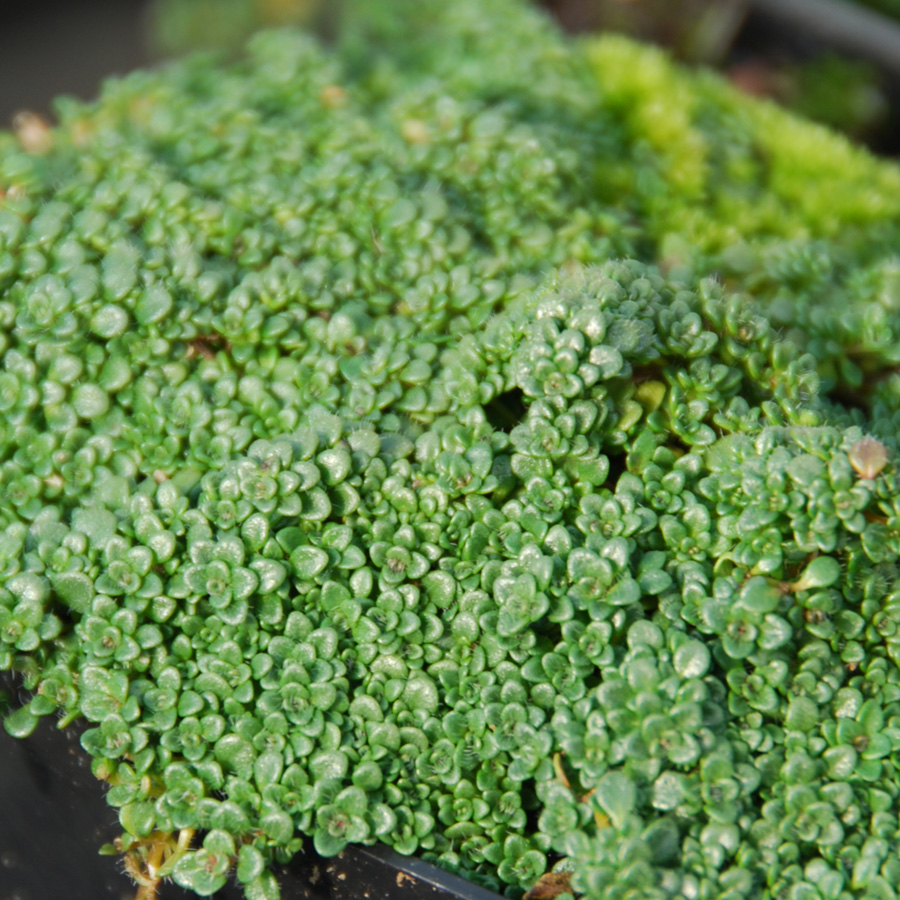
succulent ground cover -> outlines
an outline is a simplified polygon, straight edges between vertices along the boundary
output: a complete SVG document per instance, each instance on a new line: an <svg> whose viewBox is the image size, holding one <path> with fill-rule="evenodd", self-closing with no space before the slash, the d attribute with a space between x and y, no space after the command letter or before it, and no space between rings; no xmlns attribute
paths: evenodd
<svg viewBox="0 0 900 900"><path fill-rule="evenodd" d="M124 828L117 849L148 898L165 876L206 896L236 877L252 900L278 896L269 863L289 858L306 839L327 856L354 842L386 841L515 896L551 868L571 873L568 889L595 898L895 898L900 797L900 641L898 435L900 403L900 173L839 138L617 37L574 44L520 2L357 2L332 49L294 31L263 34L228 68L199 58L108 84L97 104L59 103L60 125L0 135L0 517L0 668L16 671L33 698L6 718L7 731L26 736L44 715L86 724L81 741Z"/></svg>

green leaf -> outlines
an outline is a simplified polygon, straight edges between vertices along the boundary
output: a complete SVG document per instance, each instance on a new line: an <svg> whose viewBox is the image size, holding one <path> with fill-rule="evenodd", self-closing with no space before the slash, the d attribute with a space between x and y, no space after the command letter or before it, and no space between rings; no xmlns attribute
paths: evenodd
<svg viewBox="0 0 900 900"><path fill-rule="evenodd" d="M97 419L105 415L109 409L110 402L108 394L98 385L88 383L77 385L72 394L72 405L80 417L88 420Z"/></svg>
<svg viewBox="0 0 900 900"><path fill-rule="evenodd" d="M793 591L799 591L829 587L835 584L841 578L841 564L831 556L819 556L808 565L798 580L792 585Z"/></svg>
<svg viewBox="0 0 900 900"><path fill-rule="evenodd" d="M600 378L605 380L613 377L620 372L624 363L622 355L618 349L607 345L597 344L591 350L588 358L590 363L598 368Z"/></svg>
<svg viewBox="0 0 900 900"><path fill-rule="evenodd" d="M639 584L632 578L626 577L611 587L604 599L607 603L617 606L623 606L635 603L641 599L641 590Z"/></svg>
<svg viewBox="0 0 900 900"><path fill-rule="evenodd" d="M527 614L515 609L505 607L500 610L497 622L497 634L506 637L512 636L524 630L530 623L530 619Z"/></svg>
<svg viewBox="0 0 900 900"><path fill-rule="evenodd" d="M327 568L329 560L328 553L318 548L310 546L299 546L291 553L290 560L294 573L301 578L309 580L313 579Z"/></svg>
<svg viewBox="0 0 900 900"><path fill-rule="evenodd" d="M244 891L246 900L280 900L281 896L277 880L272 872L265 871L252 881L244 885Z"/></svg>
<svg viewBox="0 0 900 900"><path fill-rule="evenodd" d="M118 712L125 704L128 694L128 677L124 672L118 671L111 672L96 666L88 666L82 672L82 684L80 710L91 721L99 722L107 716Z"/></svg>
<svg viewBox="0 0 900 900"><path fill-rule="evenodd" d="M876 699L870 699L865 702L857 715L857 719L868 735L873 736L882 730L884 726L884 712L880 702Z"/></svg>
<svg viewBox="0 0 900 900"><path fill-rule="evenodd" d="M145 325L160 321L165 318L171 308L174 299L162 284L157 283L143 291L136 302L134 311L135 317L139 324Z"/></svg>
<svg viewBox="0 0 900 900"><path fill-rule="evenodd" d="M622 829L628 817L634 810L636 799L636 789L634 784L628 776L620 772L607 772L598 781L594 795L601 806L617 829Z"/></svg>
<svg viewBox="0 0 900 900"><path fill-rule="evenodd" d="M661 569L650 569L639 574L637 580L641 590L645 594L652 595L656 595L661 593L669 588L673 582L672 577L665 571Z"/></svg>
<svg viewBox="0 0 900 900"><path fill-rule="evenodd" d="M250 568L256 573L259 579L259 584L258 589L261 594L267 594L277 589L284 581L287 575L285 568L282 564L274 560L266 559L257 559L250 564Z"/></svg>
<svg viewBox="0 0 900 900"><path fill-rule="evenodd" d="M307 536L303 529L295 526L289 526L279 530L276 535L276 540L286 552L290 554L296 549L306 544Z"/></svg>
<svg viewBox="0 0 900 900"><path fill-rule="evenodd" d="M316 852L321 856L326 857L336 856L347 846L347 842L346 838L336 836L331 834L323 828L317 828L313 833L313 841Z"/></svg>
<svg viewBox="0 0 900 900"><path fill-rule="evenodd" d="M777 608L781 598L779 591L763 576L754 576L740 590L738 600L741 606L751 612L758 614L764 614L772 612Z"/></svg>
<svg viewBox="0 0 900 900"><path fill-rule="evenodd" d="M263 814L260 819L260 828L273 843L284 846L288 844L294 835L294 824L289 814L279 809L270 809Z"/></svg>
<svg viewBox="0 0 900 900"><path fill-rule="evenodd" d="M781 616L771 615L766 615L759 627L758 645L765 650L774 650L780 648L790 641L793 634L793 630L789 623Z"/></svg>
<svg viewBox="0 0 900 900"><path fill-rule="evenodd" d="M23 706L6 716L4 720L4 727L8 734L15 738L25 738L32 734L40 719L32 713L28 706Z"/></svg>
<svg viewBox="0 0 900 900"><path fill-rule="evenodd" d="M236 872L237 880L245 884L253 881L259 877L265 869L266 864L264 856L257 848L250 844L245 844L239 850Z"/></svg>
<svg viewBox="0 0 900 900"><path fill-rule="evenodd" d="M337 691L333 684L327 683L318 683L310 686L310 700L313 705L324 711L329 710L333 705L337 696Z"/></svg>
<svg viewBox="0 0 900 900"><path fill-rule="evenodd" d="M72 573L60 573L51 575L51 581L54 591L61 602L74 612L81 614L87 612L94 595L93 584L90 578L80 573L70 572Z"/></svg>
<svg viewBox="0 0 900 900"><path fill-rule="evenodd" d="M652 803L655 808L667 811L672 810L681 804L685 796L685 791L683 785L683 776L671 771L667 771L660 775L653 784Z"/></svg>
<svg viewBox="0 0 900 900"><path fill-rule="evenodd" d="M403 698L409 709L431 712L437 709L439 701L439 695L436 684L424 674L412 677L403 692Z"/></svg>
<svg viewBox="0 0 900 900"><path fill-rule="evenodd" d="M447 609L453 602L456 591L456 580L447 573L438 571L429 573L422 579L422 583L429 600L440 609Z"/></svg>
<svg viewBox="0 0 900 900"><path fill-rule="evenodd" d="M357 817L365 815L368 805L366 793L361 787L356 786L346 788L339 793L335 799L334 803L345 811Z"/></svg>
<svg viewBox="0 0 900 900"><path fill-rule="evenodd" d="M315 780L339 780L345 777L349 768L349 761L346 755L339 751L324 751L315 755L310 761L310 770Z"/></svg>
<svg viewBox="0 0 900 900"><path fill-rule="evenodd" d="M822 756L826 764L828 776L838 782L845 782L851 778L858 762L858 754L852 746L840 746L826 749Z"/></svg>
<svg viewBox="0 0 900 900"><path fill-rule="evenodd" d="M709 651L705 644L696 640L688 640L676 649L673 659L673 664L676 671L682 678L701 678L707 673L711 660Z"/></svg>
<svg viewBox="0 0 900 900"><path fill-rule="evenodd" d="M349 710L350 715L358 717L368 721L379 722L384 721L384 714L379 703L373 696L367 695L359 695L352 700Z"/></svg>
<svg viewBox="0 0 900 900"><path fill-rule="evenodd" d="M277 783L280 778L283 768L283 756L281 752L272 750L261 754L256 760L254 767L254 774L256 782L260 789L264 789L267 785Z"/></svg>
<svg viewBox="0 0 900 900"><path fill-rule="evenodd" d="M869 737L867 746L860 754L864 760L875 760L884 758L890 754L892 750L892 743L889 737L883 734L874 734Z"/></svg>
<svg viewBox="0 0 900 900"><path fill-rule="evenodd" d="M819 459L809 454L803 454L792 459L788 467L788 473L797 484L803 487L809 487L817 480L825 477L825 464Z"/></svg>
<svg viewBox="0 0 900 900"><path fill-rule="evenodd" d="M204 849L220 857L228 858L234 856L235 852L235 846L233 837L228 833L221 829L216 829L209 832L204 839L203 844Z"/></svg>
<svg viewBox="0 0 900 900"><path fill-rule="evenodd" d="M250 596L257 587L259 583L259 579L256 573L249 569L241 567L234 567L231 572L231 580L233 595L236 600L243 600Z"/></svg>
<svg viewBox="0 0 900 900"><path fill-rule="evenodd" d="M627 639L629 647L633 648L641 646L648 646L657 649L661 649L664 645L665 641L665 637L662 630L655 624L647 620L640 619L632 624L628 630Z"/></svg>
<svg viewBox="0 0 900 900"><path fill-rule="evenodd" d="M302 495L303 503L303 507L302 518L314 522L326 520L332 512L332 505L327 494L321 488L315 488ZM336 491L336 495L341 496L340 491Z"/></svg>
<svg viewBox="0 0 900 900"><path fill-rule="evenodd" d="M90 507L76 510L72 516L72 524L74 529L86 535L94 546L102 548L115 533L117 529L117 519L113 513L100 507Z"/></svg>
<svg viewBox="0 0 900 900"><path fill-rule="evenodd" d="M228 860L215 856L204 849L186 854L179 859L173 872L173 878L178 885L192 891L201 896L210 896L223 887L227 882Z"/></svg>
<svg viewBox="0 0 900 900"><path fill-rule="evenodd" d="M227 734L215 743L214 753L217 760L227 770L234 772L241 778L248 779L252 777L254 762L256 754L251 744L236 734Z"/></svg>
<svg viewBox="0 0 900 900"><path fill-rule="evenodd" d="M119 813L120 822L125 831L137 837L145 837L153 831L155 824L155 814L153 804L148 802L132 802L123 807Z"/></svg>
<svg viewBox="0 0 900 900"><path fill-rule="evenodd" d="M818 722L819 714L817 705L808 697L798 696L790 700L785 717L785 726L789 729L806 733L812 730Z"/></svg>
<svg viewBox="0 0 900 900"><path fill-rule="evenodd" d="M41 717L52 713L57 709L57 704L49 698L40 694L35 694L28 703L29 710L36 716Z"/></svg>
<svg viewBox="0 0 900 900"><path fill-rule="evenodd" d="M372 824L373 833L377 836L381 836L388 835L396 829L397 825L397 817L395 812L387 804L379 803L371 807L369 813L369 817Z"/></svg>

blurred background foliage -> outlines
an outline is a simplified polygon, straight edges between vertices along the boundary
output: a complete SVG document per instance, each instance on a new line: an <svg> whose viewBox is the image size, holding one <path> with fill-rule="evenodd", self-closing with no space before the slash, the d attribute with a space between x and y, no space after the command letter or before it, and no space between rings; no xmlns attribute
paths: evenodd
<svg viewBox="0 0 900 900"><path fill-rule="evenodd" d="M844 55L756 10L751 0L537 0L571 32L618 31L665 46L685 62L715 66L746 92L772 98L804 115L838 129L884 153L900 153L900 76L892 77L868 60ZM14 0L5 5L5 35L10 36L0 57L0 125L7 125L22 108L48 115L53 97L63 93L90 99L104 77L198 49L235 55L253 30L290 24L312 27L327 36L338 4L324 0L74 0L33 0L28 4ZM856 0L859 4L900 20L900 0Z"/></svg>
<svg viewBox="0 0 900 900"><path fill-rule="evenodd" d="M249 34L260 28L288 25L313 26L323 10L321 0L153 0L148 7L147 20L148 39L152 50L163 55L176 55L196 49L224 49L232 51L239 49Z"/></svg>

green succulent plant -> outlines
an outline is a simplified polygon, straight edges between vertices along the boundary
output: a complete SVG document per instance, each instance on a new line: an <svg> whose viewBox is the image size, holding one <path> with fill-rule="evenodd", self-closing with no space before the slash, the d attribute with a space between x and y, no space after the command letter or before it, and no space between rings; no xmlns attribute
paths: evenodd
<svg viewBox="0 0 900 900"><path fill-rule="evenodd" d="M44 136L0 134L0 523L0 668L16 672L33 698L5 718L8 732L25 737L48 714L85 724L80 740L119 815L127 869L150 891L165 876L206 896L235 876L252 900L279 895L270 867L310 841L324 855L355 842L384 842L516 896L553 868L589 898L895 898L900 732L900 493L898 489L900 173L838 137L617 37L574 44L516 0L385 5L357 0L333 50L290 30L256 37L244 61L222 68L197 58L109 83L96 104L60 103L60 124Z"/></svg>

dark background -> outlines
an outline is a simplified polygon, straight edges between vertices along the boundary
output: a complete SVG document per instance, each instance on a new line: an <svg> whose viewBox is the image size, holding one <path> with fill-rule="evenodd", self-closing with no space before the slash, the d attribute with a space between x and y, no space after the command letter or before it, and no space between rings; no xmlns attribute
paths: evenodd
<svg viewBox="0 0 900 900"><path fill-rule="evenodd" d="M67 93L87 100L96 95L100 82L110 74L121 74L148 63L150 58L144 27L148 5L146 0L33 0L0 0L0 128L8 127L14 114L22 109L49 114L51 97Z"/></svg>

